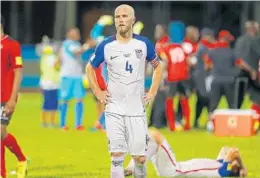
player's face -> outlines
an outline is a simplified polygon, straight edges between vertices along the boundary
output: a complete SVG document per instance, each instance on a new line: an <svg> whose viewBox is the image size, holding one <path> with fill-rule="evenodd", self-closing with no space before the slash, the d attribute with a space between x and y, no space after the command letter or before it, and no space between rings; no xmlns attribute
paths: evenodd
<svg viewBox="0 0 260 178"><path fill-rule="evenodd" d="M78 29L73 29L71 32L71 36L73 40L78 41L80 40L80 33Z"/></svg>
<svg viewBox="0 0 260 178"><path fill-rule="evenodd" d="M115 11L115 25L117 30L120 34L124 34L128 32L130 30L131 30L134 23L135 19L133 15L133 14L130 13L128 8L120 8Z"/></svg>
<svg viewBox="0 0 260 178"><path fill-rule="evenodd" d="M155 33L154 36L155 34L155 39L158 40L162 38L164 34L164 30L162 26L160 25L156 25L155 29Z"/></svg>

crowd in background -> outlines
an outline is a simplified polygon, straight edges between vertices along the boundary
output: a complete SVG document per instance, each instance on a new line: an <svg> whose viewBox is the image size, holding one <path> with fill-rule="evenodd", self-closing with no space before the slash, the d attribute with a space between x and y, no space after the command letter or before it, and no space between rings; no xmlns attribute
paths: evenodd
<svg viewBox="0 0 260 178"><path fill-rule="evenodd" d="M259 107L260 103L259 66L260 51L259 24L254 21L248 21L245 25L246 33L235 39L231 33L226 30L222 30L218 33L209 28L199 29L193 26L186 27L185 36L184 40L178 37L169 29L179 28L174 21L165 25L160 24L156 25L154 32L154 37L157 42L155 45L158 54L165 66L165 72L162 85L153 103L150 120L150 126L161 128L168 125L171 131L181 129L190 130L194 125L194 128L199 128L199 121L203 108L207 108L209 114L208 119L210 122L210 116L217 107L220 99L222 95L226 96L229 108L240 108L244 98L245 93L248 93L253 103L252 107L256 112L260 113ZM41 86L45 99L43 104L42 125L47 128L48 123L46 114L50 111L51 115L51 126L56 126L55 120L56 110L60 112L60 127L67 131L66 120L67 105L60 106L58 102L60 82L62 84L62 78L59 71L62 61L62 57L59 53L64 43L50 41L45 35L42 42L38 47L38 53L41 57ZM102 34L105 27L113 24L112 16L101 16L91 31L89 39L82 45L78 44L81 63L79 66L80 76L80 80L84 88L89 87L88 82L84 75L85 65L89 60L94 51L95 47L99 43L105 38ZM75 107L75 113L81 112L76 117L75 123L78 130L85 130L82 124L83 114L83 99L86 93L82 94ZM68 30L66 41L80 41L80 32L75 28ZM97 70L97 75L101 77L99 83L105 87L105 80L107 77L105 64ZM137 22L134 28L134 32L142 34L142 30L145 25L141 22ZM188 99L192 93L196 93L197 99L195 106L190 106ZM97 100L98 117L105 118L102 114L103 106ZM102 120L98 120L94 127L98 129L102 128ZM178 107L174 109L173 104L178 95L179 101ZM192 107L196 107L194 116L190 113ZM151 71L149 64L147 67L147 76ZM195 123L190 123L191 117L195 117ZM51 84L45 81L53 81L55 85ZM173 67L170 63L174 63Z"/></svg>

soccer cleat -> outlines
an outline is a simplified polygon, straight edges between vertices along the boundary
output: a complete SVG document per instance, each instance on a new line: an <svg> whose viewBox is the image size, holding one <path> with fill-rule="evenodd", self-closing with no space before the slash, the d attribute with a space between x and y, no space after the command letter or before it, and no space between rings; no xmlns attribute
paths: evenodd
<svg viewBox="0 0 260 178"><path fill-rule="evenodd" d="M124 172L125 177L132 176L133 172L131 170L125 169Z"/></svg>
<svg viewBox="0 0 260 178"><path fill-rule="evenodd" d="M78 126L76 129L79 131L84 131L85 129L85 127L83 126Z"/></svg>
<svg viewBox="0 0 260 178"><path fill-rule="evenodd" d="M27 175L28 170L28 166L29 160L25 160L27 161L22 161L18 163L17 172L17 178L25 178Z"/></svg>
<svg viewBox="0 0 260 178"><path fill-rule="evenodd" d="M64 131L65 131L65 132L69 130L69 127L65 126L60 129Z"/></svg>

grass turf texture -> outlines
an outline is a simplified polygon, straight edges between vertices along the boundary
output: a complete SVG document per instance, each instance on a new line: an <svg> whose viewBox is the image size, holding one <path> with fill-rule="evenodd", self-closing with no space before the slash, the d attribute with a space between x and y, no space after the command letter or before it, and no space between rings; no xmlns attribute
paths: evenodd
<svg viewBox="0 0 260 178"><path fill-rule="evenodd" d="M9 131L15 135L23 149L25 153L30 159L29 171L28 178L108 178L110 173L110 158L108 153L107 144L105 133L97 132L89 132L88 130L93 124L97 116L95 102L92 95L87 96L84 103L85 113L84 125L86 126L87 130L83 132L76 131L74 128L74 101L71 102L68 113L68 125L70 129L67 133L58 129L50 128L40 128L41 95L38 93L22 93L19 100L16 110L9 127ZM248 138L218 138L207 132L198 130L187 132L170 133L166 128L161 130L171 145L175 153L178 160L183 160L202 157L216 158L218 152L222 146L227 145L239 147L243 158L249 173L249 177L260 177L260 139L259 135ZM6 154L7 168L8 172L16 169L17 162L14 156L7 149ZM151 163L148 163L148 178L155 178L157 177ZM196 99L194 95L190 100L192 108L192 117L194 114L194 108ZM200 121L201 125L205 125L207 117L205 110ZM227 107L226 101L222 98L219 108ZM243 108L248 108L250 104L248 97L243 104ZM128 155L124 164L128 163L129 157ZM16 177L15 175L9 175L9 178Z"/></svg>

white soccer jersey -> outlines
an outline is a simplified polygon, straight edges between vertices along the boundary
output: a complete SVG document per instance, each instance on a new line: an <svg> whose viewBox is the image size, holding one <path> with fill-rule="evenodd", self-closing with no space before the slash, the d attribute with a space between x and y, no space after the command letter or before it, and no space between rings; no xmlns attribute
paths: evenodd
<svg viewBox="0 0 260 178"><path fill-rule="evenodd" d="M170 177L180 176L197 177L227 177L231 176L231 169L230 164L226 162L222 162L217 160L204 158L200 159L194 159L186 161L181 162L177 162L174 154L170 146L166 140L164 140L162 144L162 145L159 146L157 151L151 159L155 167L156 171L159 176ZM147 150L152 149L150 144Z"/></svg>
<svg viewBox="0 0 260 178"><path fill-rule="evenodd" d="M94 54L91 59L91 65L96 69L101 63L106 62L107 66L108 74L108 84L107 89L111 96L110 100L106 106L105 111L122 115L131 116L140 116L145 115L145 109L143 103L143 97L145 93L144 83L145 81L145 65L146 61L151 63L154 67L159 63L153 44L145 37L134 34L132 39L127 43L120 43L116 40L116 36L112 36L107 38L103 42L98 45Z"/></svg>

